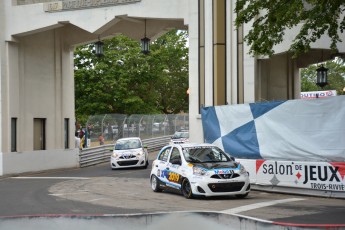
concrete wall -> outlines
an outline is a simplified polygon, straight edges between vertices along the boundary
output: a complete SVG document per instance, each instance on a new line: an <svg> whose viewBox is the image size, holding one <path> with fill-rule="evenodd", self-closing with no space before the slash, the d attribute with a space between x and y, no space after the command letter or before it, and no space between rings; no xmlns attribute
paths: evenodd
<svg viewBox="0 0 345 230"><path fill-rule="evenodd" d="M147 27L147 36L151 38L167 31L177 25L182 27L183 23L188 24L188 9L189 2L181 0L176 0L172 1L166 0L142 0L131 4L125 4L103 7L94 7L86 9L79 9L51 12L44 11L44 3L22 5L18 6L9 6L6 10L12 14L7 23L11 26L5 37L10 41L12 35L24 36L28 34L36 33L42 31L63 27L68 24L74 25L88 33L92 34L95 41L99 35L106 36L113 36L120 32L130 37L138 40L142 38L144 34L144 23L143 18L154 19L152 23L148 22ZM169 19L163 24L156 23L164 19ZM88 42L88 39L80 38L80 42ZM131 17L129 20L127 17Z"/></svg>
<svg viewBox="0 0 345 230"><path fill-rule="evenodd" d="M191 142L198 142L203 139L202 132L201 118L199 114L199 79L199 64L198 66L199 58L199 51L198 43L199 45L198 24L198 0L189 0L189 16L188 23L189 33L189 117L190 139Z"/></svg>
<svg viewBox="0 0 345 230"><path fill-rule="evenodd" d="M257 60L258 66L258 72L256 92L256 101L266 101L281 100L294 99L298 93L296 95L295 91L300 92L300 85L295 83L299 83L300 81L299 71L296 72L295 60L291 59L291 56L285 53L286 54L281 54L275 55L269 59L261 59Z"/></svg>
<svg viewBox="0 0 345 230"><path fill-rule="evenodd" d="M20 38L17 43L8 43L8 58L9 62L8 74L3 75L3 82L8 82L8 87L4 90L8 99L3 107L7 113L2 116L3 126L2 132L7 134L3 136L3 143L2 148L4 152L10 152L11 118L17 118L17 152L33 150L33 118L40 118L46 119L46 149L60 149L64 148L64 118L69 119L69 148L74 148L74 94L73 61L72 52L69 47L64 47L62 43L61 30L52 30Z"/></svg>
<svg viewBox="0 0 345 230"><path fill-rule="evenodd" d="M2 146L1 144L2 156L1 175L30 171L72 167L78 166L78 160L75 156L77 150L74 147L74 125L75 121L74 108L74 89L73 66L73 47L69 46L64 40L64 29L55 29L17 38L15 42L6 42L4 55L6 62L3 66L7 70L2 73L2 114L1 118L2 122ZM34 118L41 118L46 120L45 139L45 150L41 151L33 151ZM16 152L11 152L11 118L17 118L17 145ZM61 151L74 157L69 157L64 154L61 154L60 150L65 148L64 143L65 139L64 132L64 119L69 119L69 127L68 140L69 144L68 149ZM51 157L52 161L46 160Z"/></svg>
<svg viewBox="0 0 345 230"><path fill-rule="evenodd" d="M79 167L79 149L67 150L59 150L56 149L52 150L30 151L20 152L16 152L8 154L3 154L2 158L3 164L3 169L0 165L0 171L4 174L0 174L1 175L7 175L23 173L28 172L35 172L47 170L69 168L74 168Z"/></svg>
<svg viewBox="0 0 345 230"><path fill-rule="evenodd" d="M0 55L1 85L1 100L0 167L0 176L8 174L59 168L76 167L79 161L76 156L78 150L74 148L75 117L74 112L74 80L73 51L76 45L90 43L105 37L111 37L121 33L138 40L144 36L144 19L148 18L147 25L147 36L153 40L173 28L186 29L189 21L189 7L196 5L196 1L141 0L131 4L126 4L53 12L46 12L44 6L47 1L37 0L33 1L22 1L17 6L17 1L0 1L0 27L1 51ZM45 119L45 146L42 150L34 151L34 118ZM17 141L16 150L12 152L11 147L11 118L17 119ZM64 122L66 118L69 122L68 140L69 144L65 149Z"/></svg>
<svg viewBox="0 0 345 230"><path fill-rule="evenodd" d="M74 148L74 91L73 66L72 52L69 48L63 47L61 35L62 30L51 30L19 38L14 42L6 42L7 46L8 56L7 55L8 67L7 72L2 77L2 81L8 87L3 87L2 98L8 100L3 100L3 110L7 112L2 115L2 124L4 124L2 130L3 135L2 148L2 162L1 175L15 174L20 173L62 168L77 167L79 164L79 150ZM46 150L37 151L33 151L33 118L42 118L46 119ZM17 118L17 152L11 152L11 128L10 126L12 117ZM69 148L64 150L64 138L63 134L64 124L64 118L69 118Z"/></svg>

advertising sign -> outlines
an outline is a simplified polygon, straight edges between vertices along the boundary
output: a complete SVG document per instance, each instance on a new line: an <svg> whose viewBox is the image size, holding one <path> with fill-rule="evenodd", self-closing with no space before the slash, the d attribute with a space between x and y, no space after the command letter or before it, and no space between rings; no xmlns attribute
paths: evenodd
<svg viewBox="0 0 345 230"><path fill-rule="evenodd" d="M345 162L309 162L287 161L258 160L252 161L241 160L240 161L249 172L251 179L251 183L263 185L288 187L330 191L345 192ZM255 161L255 167L253 164Z"/></svg>
<svg viewBox="0 0 345 230"><path fill-rule="evenodd" d="M328 90L326 91L315 91L305 92L301 92L300 97L301 95L301 99L310 99L321 98L333 96L337 96L337 94L336 90Z"/></svg>

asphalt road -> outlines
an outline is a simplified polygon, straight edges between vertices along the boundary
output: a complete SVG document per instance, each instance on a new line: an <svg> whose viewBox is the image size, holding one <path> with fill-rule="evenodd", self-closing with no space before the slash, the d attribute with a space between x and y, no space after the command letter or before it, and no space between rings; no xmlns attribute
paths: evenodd
<svg viewBox="0 0 345 230"><path fill-rule="evenodd" d="M246 216L270 221L303 224L345 224L345 199L326 198L262 192L253 190L246 199L238 199L234 197L226 197L191 199L185 199L182 195L174 193L154 193L151 189L149 181L150 167L146 169L133 169L111 170L109 164L105 164L79 169L60 170L0 178L0 217L8 216L29 215L72 214L127 214L184 211L216 211Z"/></svg>

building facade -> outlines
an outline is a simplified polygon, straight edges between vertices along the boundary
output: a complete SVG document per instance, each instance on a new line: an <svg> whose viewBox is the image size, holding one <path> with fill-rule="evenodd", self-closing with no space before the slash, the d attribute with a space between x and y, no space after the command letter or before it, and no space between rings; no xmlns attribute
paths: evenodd
<svg viewBox="0 0 345 230"><path fill-rule="evenodd" d="M243 42L243 37L250 28L249 24L236 31L233 22L236 16L233 12L236 4L232 0L110 0L12 0L0 2L0 69L1 99L0 116L1 120L0 145L0 176L10 174L59 168L78 167L79 157L74 142L75 123L74 102L73 51L76 46L93 42L114 36L121 33L139 41L144 36L146 23L146 36L153 40L173 28L189 31L189 109L190 139L194 142L203 142L200 108L206 106L246 103L267 100L294 99L300 96L299 68L318 62L321 55L325 61L330 56L329 39L326 37L315 43L310 53L294 60L287 52L290 37L289 33L285 42L276 48L276 54L270 58L251 57L247 54L249 49Z"/></svg>

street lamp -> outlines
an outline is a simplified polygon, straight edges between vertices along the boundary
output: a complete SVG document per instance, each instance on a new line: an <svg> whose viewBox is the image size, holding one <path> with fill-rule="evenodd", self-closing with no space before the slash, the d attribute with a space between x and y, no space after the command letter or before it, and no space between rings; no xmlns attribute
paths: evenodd
<svg viewBox="0 0 345 230"><path fill-rule="evenodd" d="M322 65L317 69L316 68L317 74L316 84L323 89L323 87L327 85L328 84L327 79L327 73L328 69L326 68Z"/></svg>
<svg viewBox="0 0 345 230"><path fill-rule="evenodd" d="M141 39L141 50L143 54L149 54L150 52L150 39L146 37L146 18L145 21L145 31L144 38Z"/></svg>
<svg viewBox="0 0 345 230"><path fill-rule="evenodd" d="M104 44L103 42L99 40L99 42L98 40L95 44L94 42L95 48L95 53L97 57L100 57L104 55L104 51L103 50Z"/></svg>

